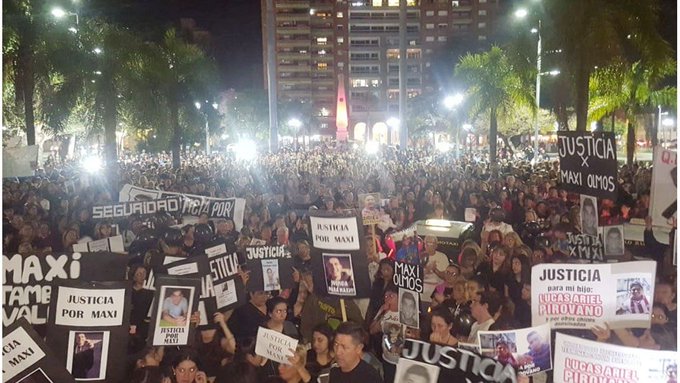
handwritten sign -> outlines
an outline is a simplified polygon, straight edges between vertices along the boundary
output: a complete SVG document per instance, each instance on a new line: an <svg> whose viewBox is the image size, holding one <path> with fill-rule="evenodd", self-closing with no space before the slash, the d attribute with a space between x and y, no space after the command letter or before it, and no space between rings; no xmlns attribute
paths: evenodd
<svg viewBox="0 0 680 383"><path fill-rule="evenodd" d="M284 364L291 364L288 362L288 358L294 354L289 349L295 350L299 341L295 339L273 330L267 329L259 326L256 341L256 346L255 350L256 354L273 361Z"/></svg>
<svg viewBox="0 0 680 383"><path fill-rule="evenodd" d="M558 152L560 163L560 175L566 189L573 192L603 198L616 199L618 190L617 173L617 160L615 136L613 132L604 132L596 133L569 131L559 131L558 136Z"/></svg>

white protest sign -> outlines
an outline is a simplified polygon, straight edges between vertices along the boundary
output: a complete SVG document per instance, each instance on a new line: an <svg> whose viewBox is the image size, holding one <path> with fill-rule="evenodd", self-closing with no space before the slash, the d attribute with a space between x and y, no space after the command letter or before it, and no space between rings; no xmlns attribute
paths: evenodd
<svg viewBox="0 0 680 383"><path fill-rule="evenodd" d="M20 373L36 363L43 358L45 354L42 349L38 346L24 329L20 327L5 336L2 343L3 349L2 353L3 367L3 372L2 377L4 382L8 381Z"/></svg>
<svg viewBox="0 0 680 383"><path fill-rule="evenodd" d="M532 267L532 324L535 326L549 322L552 328L571 328L590 329L595 325L602 326L606 321L612 329L629 327L646 328L650 326L656 263L652 261L641 261L610 264L583 265L579 264L540 264Z"/></svg>
<svg viewBox="0 0 680 383"><path fill-rule="evenodd" d="M259 326L256 341L256 354L273 361L284 364L291 364L288 362L288 358L294 354L289 349L295 350L299 341L295 339L273 330L267 329Z"/></svg>
<svg viewBox="0 0 680 383"><path fill-rule="evenodd" d="M465 208L464 217L465 215L465 222L475 222L476 220L477 211L476 208Z"/></svg>
<svg viewBox="0 0 680 383"><path fill-rule="evenodd" d="M333 218L315 217L310 217L313 235L313 246L319 249L330 250L360 250L360 241L356 218L355 217L339 218Z"/></svg>
<svg viewBox="0 0 680 383"><path fill-rule="evenodd" d="M676 215L677 209L677 153L658 146L654 151L651 193L650 198L650 214L654 226L672 227L672 222L671 218Z"/></svg>
<svg viewBox="0 0 680 383"><path fill-rule="evenodd" d="M74 252L109 252L122 253L125 251L122 236L123 235L113 236L114 237L105 238L84 243L73 244Z"/></svg>
<svg viewBox="0 0 680 383"><path fill-rule="evenodd" d="M122 325L125 296L125 289L103 289L97 290L73 288L60 286L58 291L55 321L55 325L72 326L117 326Z"/></svg>
<svg viewBox="0 0 680 383"><path fill-rule="evenodd" d="M633 348L592 341L566 335L558 332L555 340L554 383L607 382L623 382L627 383L648 382L671 382L667 371L677 371L678 352L656 351L639 348Z"/></svg>
<svg viewBox="0 0 680 383"><path fill-rule="evenodd" d="M38 145L30 145L32 146L27 146L11 148L3 148L3 165L2 178L13 177L29 177L34 175L34 169L38 167Z"/></svg>

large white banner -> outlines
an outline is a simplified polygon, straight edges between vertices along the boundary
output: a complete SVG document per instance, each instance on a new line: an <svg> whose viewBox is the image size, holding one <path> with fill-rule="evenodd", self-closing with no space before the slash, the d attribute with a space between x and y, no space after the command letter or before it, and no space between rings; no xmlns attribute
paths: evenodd
<svg viewBox="0 0 680 383"><path fill-rule="evenodd" d="M654 226L672 227L672 217L676 216L677 208L677 152L668 150L658 146L654 151L650 208L650 214Z"/></svg>
<svg viewBox="0 0 680 383"><path fill-rule="evenodd" d="M654 294L654 287L656 264L653 260L623 263L586 265L578 264L540 264L532 267L532 326L550 323L552 329L565 328L591 329L594 325L602 326L606 321L611 328L650 328L651 311Z"/></svg>
<svg viewBox="0 0 680 383"><path fill-rule="evenodd" d="M555 347L554 372L553 381L557 383L606 382L644 383L649 382L676 382L678 353L667 351L656 351L639 348L624 347L600 342L596 342L566 335L558 332L556 336Z"/></svg>
<svg viewBox="0 0 680 383"><path fill-rule="evenodd" d="M38 152L39 148L36 144L35 145L27 146L12 148L2 148L3 155L2 172L2 178L13 177L29 177L34 175L34 171L38 166Z"/></svg>
<svg viewBox="0 0 680 383"><path fill-rule="evenodd" d="M243 226L245 207L245 199L241 198L228 198L224 199L172 192L147 189L128 184L125 184L119 193L119 202L154 200L158 200L172 196L180 196L182 199L182 214L186 216L198 216L204 212L211 218L230 218L234 220L235 227L239 232Z"/></svg>

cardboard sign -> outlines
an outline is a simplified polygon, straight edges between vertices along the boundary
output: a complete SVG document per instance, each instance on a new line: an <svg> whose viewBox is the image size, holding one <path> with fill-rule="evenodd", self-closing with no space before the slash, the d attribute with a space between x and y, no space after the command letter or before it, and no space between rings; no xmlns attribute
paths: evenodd
<svg viewBox="0 0 680 383"><path fill-rule="evenodd" d="M115 236L83 243L74 244L73 247L74 251L83 253L86 252L102 252L125 253L124 246L122 235Z"/></svg>
<svg viewBox="0 0 680 383"><path fill-rule="evenodd" d="M194 329L190 324L190 316L197 311L201 282L200 278L181 276L175 276L157 275L156 280L156 293L153 303L149 335L149 344L155 346L177 346L188 345L193 342L193 333Z"/></svg>
<svg viewBox="0 0 680 383"><path fill-rule="evenodd" d="M267 359L284 364L291 364L288 362L288 358L294 354L289 349L295 350L299 341L295 339L273 330L267 329L259 326L257 335L255 353Z"/></svg>
<svg viewBox="0 0 680 383"><path fill-rule="evenodd" d="M236 253L227 254L226 246L220 245L205 250L209 260L209 264L217 310L224 311L228 310L246 302L245 287L239 273L239 260Z"/></svg>
<svg viewBox="0 0 680 383"><path fill-rule="evenodd" d="M593 382L597 381L637 383L656 382L675 382L673 375L677 376L678 353L669 351L657 351L640 348L627 347L592 341L563 334L558 332L555 341L554 382Z"/></svg>
<svg viewBox="0 0 680 383"><path fill-rule="evenodd" d="M294 284L292 276L293 270L293 259L291 254L286 246L246 246L246 263L250 273L249 288L264 291L274 291L288 288L292 288Z"/></svg>
<svg viewBox="0 0 680 383"><path fill-rule="evenodd" d="M570 258L593 262L604 262L604 249L599 235L595 236L584 234L567 233L567 243L568 245L567 254Z"/></svg>
<svg viewBox="0 0 680 383"><path fill-rule="evenodd" d="M423 292L423 275L424 277L423 269L420 265L416 265L404 262L395 262L395 266L393 278L393 282L397 287L421 293Z"/></svg>
<svg viewBox="0 0 680 383"><path fill-rule="evenodd" d="M183 276L200 278L201 284L198 306L199 318L199 326L213 326L213 317L217 310L212 277L210 271L208 259L206 255L201 255L164 264L160 269L160 273L177 276Z"/></svg>
<svg viewBox="0 0 680 383"><path fill-rule="evenodd" d="M120 220L125 219L134 214L143 217L151 216L162 210L173 215L182 211L181 198L177 196L154 200L149 200L117 203L113 204L99 205L92 206L92 211L91 218L94 220Z"/></svg>
<svg viewBox="0 0 680 383"><path fill-rule="evenodd" d="M231 198L223 199L187 194L172 192L147 189L128 184L124 185L119 194L119 202L157 200L172 197L180 197L182 202L181 211L181 215L198 216L205 213L211 218L229 218L234 220L236 230L240 231L243 225L245 208L245 199L239 198Z"/></svg>
<svg viewBox="0 0 680 383"><path fill-rule="evenodd" d="M311 252L315 291L320 295L324 296L328 295L344 297L368 297L370 293L370 280L368 274L368 263L365 255L363 235L363 229L360 216L345 216L322 212L316 212L310 217L311 223L312 247Z"/></svg>
<svg viewBox="0 0 680 383"><path fill-rule="evenodd" d="M597 236L598 232L598 216L597 199L594 197L581 194L580 197L580 225L582 234L593 236Z"/></svg>
<svg viewBox="0 0 680 383"><path fill-rule="evenodd" d="M560 163L560 172L561 180L567 190L580 194L616 200L618 191L616 142L614 132L601 132L597 133L570 131L559 131L558 136L558 152Z"/></svg>
<svg viewBox="0 0 680 383"><path fill-rule="evenodd" d="M672 227L672 217L677 214L677 152L664 149L661 146L657 146L654 151L651 193L649 214L652 218L653 225L657 226L668 227Z"/></svg>
<svg viewBox="0 0 680 383"><path fill-rule="evenodd" d="M420 309L419 311L420 303L420 295L410 290L399 288L398 300L399 304L399 323L411 328L419 329L420 327L419 317Z"/></svg>
<svg viewBox="0 0 680 383"><path fill-rule="evenodd" d="M106 382L118 382L124 377L125 361L118 357L127 352L130 315L130 301L131 285L127 282L101 282L65 281L53 289L48 326L47 343L61 362L76 380L82 380Z"/></svg>
<svg viewBox="0 0 680 383"><path fill-rule="evenodd" d="M16 254L11 256L3 255L3 290L4 294L3 309L3 326L7 326L13 323L21 317L26 317L29 322L35 326L38 332L44 335L53 284L57 281L61 284L65 280L102 281L122 281L126 279L126 268L128 257L119 254L107 253L68 253L70 254L40 255L24 255Z"/></svg>
<svg viewBox="0 0 680 383"><path fill-rule="evenodd" d="M384 213L380 207L381 198L380 193L369 193L367 194L359 194L358 199L360 203L361 212L363 225L374 225L378 224L381 220Z"/></svg>
<svg viewBox="0 0 680 383"><path fill-rule="evenodd" d="M419 377L421 382L436 382L440 383L455 382L484 382L517 383L517 375L513 366L476 353L465 349L433 344L407 338L398 364L395 382L405 382L412 378ZM422 368L410 368L412 365L425 364L437 368L425 369L429 372L424 373ZM410 370L411 377L406 374ZM438 374L434 374L434 370L438 370Z"/></svg>
<svg viewBox="0 0 680 383"><path fill-rule="evenodd" d="M651 319L651 307L653 299L656 263L652 261L641 261L611 264L578 265L574 264L540 264L532 267L532 322L534 326L550 323L552 329L565 328L591 329L594 325L603 326L606 321L611 328L649 328Z"/></svg>
<svg viewBox="0 0 680 383"><path fill-rule="evenodd" d="M76 381L53 355L45 343L25 318L21 318L2 330L4 334L2 343L3 349L2 358L3 362L2 379L4 383L30 382L59 383L72 383Z"/></svg>
<svg viewBox="0 0 680 383"><path fill-rule="evenodd" d="M483 356L491 357L500 362L512 364L520 375L530 376L540 372L547 371L552 369L552 355L550 342L551 338L550 327L547 323L541 326L505 331L480 331L478 334L478 342Z"/></svg>

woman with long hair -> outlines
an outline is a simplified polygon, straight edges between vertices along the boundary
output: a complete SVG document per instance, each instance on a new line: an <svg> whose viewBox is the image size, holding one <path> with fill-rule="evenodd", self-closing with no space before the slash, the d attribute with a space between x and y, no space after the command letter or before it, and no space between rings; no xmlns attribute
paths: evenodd
<svg viewBox="0 0 680 383"><path fill-rule="evenodd" d="M184 350L176 356L172 363L172 371L173 375L172 379L172 383L207 383L208 381L205 372L201 371L199 364L199 360L195 352L188 350Z"/></svg>
<svg viewBox="0 0 680 383"><path fill-rule="evenodd" d="M333 343L334 339L334 334L332 329L326 323L322 323L313 328L313 333L311 349L307 351L305 368L309 371L314 381L318 377L322 370L329 368L334 361Z"/></svg>
<svg viewBox="0 0 680 383"><path fill-rule="evenodd" d="M489 282L489 288L497 291L502 294L504 291L506 281L510 275L511 268L510 263L510 252L508 248L504 246L496 246L491 252L491 259L479 265L476 271L476 274Z"/></svg>
<svg viewBox="0 0 680 383"><path fill-rule="evenodd" d="M433 311L431 318L431 325L432 333L430 334L429 341L433 343L448 346L456 346L458 342L458 339L452 335L453 321L453 317L447 308L441 308Z"/></svg>

